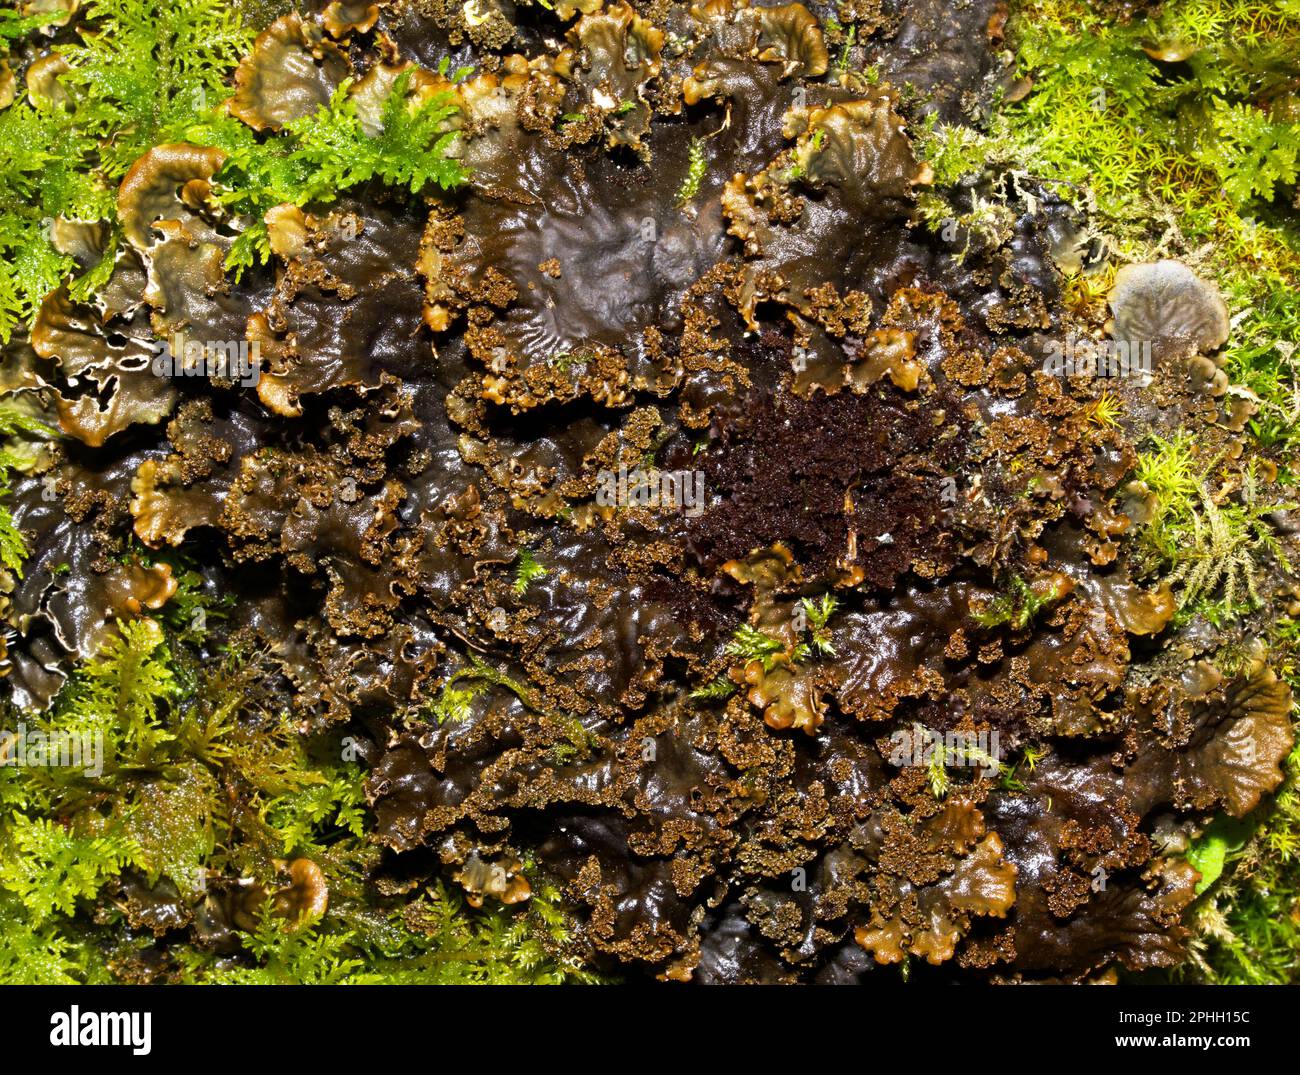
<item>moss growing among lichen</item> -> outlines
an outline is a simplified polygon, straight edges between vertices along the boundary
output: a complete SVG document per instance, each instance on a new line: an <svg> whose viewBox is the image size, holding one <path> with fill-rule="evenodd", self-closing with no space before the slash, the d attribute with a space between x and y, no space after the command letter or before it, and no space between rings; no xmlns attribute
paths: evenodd
<svg viewBox="0 0 1300 1075"><path fill-rule="evenodd" d="M1223 981L1294 979L1295 753L1275 801L1287 695L1248 644L1259 633L1285 675L1298 639L1267 615L1286 601L1288 562L1276 522L1295 472L1296 186L1295 18L1234 3L1191 3L1128 19L1061 0L1017 4L1009 28L1016 70L998 72L986 19L959 43L1014 92L891 83L891 27L821 26L805 8L700 7L688 18L727 25L669 45L649 16L615 6L573 20L580 50L518 63L453 8L360 30L328 17L278 20L239 74L239 107L224 107L236 64L283 5L97 0L53 43L71 68L0 111L0 330L21 391L40 395L76 440L51 452L51 501L17 455L2 457L0 553L16 584L28 558L45 589L11 589L15 690L38 699L54 669L73 672L49 709L5 718L102 746L103 768L0 767L0 980L277 983L589 981L585 960L667 978L809 980L924 962L973 977L1088 977L1106 964L1167 968L1181 959L1179 917L1194 898L1189 973ZM1103 332L1109 288L1122 262L1182 258L1224 291L1233 319L1222 398L1167 384L1159 407L1133 390L1047 379L1032 352L1045 328ZM179 406L121 349L152 333L215 325L263 345L255 393L191 382ZM638 457L644 468L700 466L712 493L700 519L588 503L601 471ZM1019 761L969 750L887 770L877 736L917 712L932 727L997 720ZM205 175L180 178L156 159L134 176L135 220L116 220L118 182L160 141L207 146ZM1142 806L1080 836L1067 791L1083 779ZM1103 863L1168 936L1142 936L1079 879ZM478 74L384 65L411 52L405 33L472 49ZM1235 784L1216 762L1237 726L1261 749ZM1055 853L1050 887L1028 890L1029 830ZM1146 487L1148 518L1119 519L1120 479ZM865 282L916 277L889 252L922 248L928 276L891 289ZM1149 847L1143 813L1177 814L1169 846ZM103 223L90 243L48 229L54 218ZM100 407L77 379L74 363L106 375ZM1066 933L1081 919L1102 939L1077 953ZM787 891L792 861L824 886ZM121 421L103 436L76 417L86 411ZM1114 762L1117 732L1143 764ZM1 21L6 41L42 30ZM835 86L823 105L793 91ZM754 145L796 143L761 162Z"/></svg>
<svg viewBox="0 0 1300 1075"><path fill-rule="evenodd" d="M515 983L589 980L568 949L569 925L554 886L537 876L528 906L475 909L441 885L411 903L386 906L361 897L360 879L374 863L360 770L343 735L308 743L288 721L255 709L252 668L234 654L214 670L199 670L194 694L182 694L167 640L155 620L132 622L66 685L48 721L6 714L5 727L97 741L101 771L30 764L7 737L0 786L0 983L96 982L137 975L131 950L148 946L143 936L121 943L127 923L182 922L187 901L220 911L224 893L208 881L232 870L270 890L281 883L283 859L310 859L322 868L332 893L324 918L294 928L274 912L270 895L234 933L223 953L203 946L173 945L149 978L196 983ZM163 905L172 918L150 918ZM86 911L99 906L91 926Z"/></svg>

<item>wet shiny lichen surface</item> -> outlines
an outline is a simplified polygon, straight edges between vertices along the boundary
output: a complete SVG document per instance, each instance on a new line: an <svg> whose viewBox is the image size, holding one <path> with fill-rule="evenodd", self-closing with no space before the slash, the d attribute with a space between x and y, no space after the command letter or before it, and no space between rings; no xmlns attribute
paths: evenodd
<svg viewBox="0 0 1300 1075"><path fill-rule="evenodd" d="M1226 362L1234 312L1190 250L1123 259L1107 246L1089 200L1030 169L994 163L952 181L936 148L1025 93L998 3L512 3L479 0L257 10L217 94L167 120L131 160L92 162L109 202L100 218L61 213L46 226L67 276L11 328L4 356L13 555L3 601L8 722L102 737L102 774L6 769L3 923L34 935L51 978L80 976L58 940L103 952L119 980L349 980L439 965L438 949L529 952L520 972L714 983L872 981L920 974L953 981L1086 981L1183 965L1207 868L1206 831L1266 811L1293 746L1289 643L1277 630L1297 604L1288 457L1250 425L1265 405ZM66 20L17 38L3 69L33 113L77 109L74 48L113 8L66 4Z"/></svg>

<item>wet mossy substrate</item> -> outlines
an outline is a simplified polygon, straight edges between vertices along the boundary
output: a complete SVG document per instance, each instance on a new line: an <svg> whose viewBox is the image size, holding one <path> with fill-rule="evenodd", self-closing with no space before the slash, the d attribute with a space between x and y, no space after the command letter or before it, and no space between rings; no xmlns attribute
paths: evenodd
<svg viewBox="0 0 1300 1075"><path fill-rule="evenodd" d="M124 89L88 75L161 23L148 0L130 0L9 41L15 95L0 124L67 140L80 171L39 181L45 162L11 139L0 209L39 257L7 270L8 522L6 725L103 737L104 770L0 769L0 977L44 981L545 981L655 977L679 981L1090 981L1132 976L1275 981L1295 978L1291 692L1295 561L1289 349L1295 258L1285 55L1297 27L1272 13L1215 22L1198 4L1165 12L986 3L776 7L591 4L481 11L440 4L339 4L252 17L256 42L215 2L171 3L166 32L206 34L204 51L178 40ZM254 381L155 375L147 357L175 337L258 344ZM1073 376L1053 365L1063 347L1140 331L1154 361L1150 378ZM1257 127L1255 174L1201 138L1189 149L1149 131L1194 129L1213 99ZM672 505L598 495L623 471L704 497ZM126 126L160 79L172 81L163 118Z"/></svg>

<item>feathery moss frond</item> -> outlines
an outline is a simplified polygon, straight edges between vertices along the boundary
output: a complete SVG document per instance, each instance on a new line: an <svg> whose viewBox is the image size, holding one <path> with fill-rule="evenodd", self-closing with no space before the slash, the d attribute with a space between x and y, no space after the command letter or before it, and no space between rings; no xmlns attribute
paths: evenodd
<svg viewBox="0 0 1300 1075"><path fill-rule="evenodd" d="M724 700L736 692L737 686L728 676L720 676L691 692L689 697L694 700L703 701L717 701Z"/></svg>
<svg viewBox="0 0 1300 1075"><path fill-rule="evenodd" d="M520 549L515 571L514 588L516 595L522 596L533 581L544 576L548 573L528 548Z"/></svg>
<svg viewBox="0 0 1300 1075"><path fill-rule="evenodd" d="M107 643L97 658L83 666L57 703L57 720L64 729L104 736L106 757L124 765L150 765L159 749L174 737L163 719L178 696L178 683L167 656L162 629L152 618L118 623L118 634Z"/></svg>
<svg viewBox="0 0 1300 1075"><path fill-rule="evenodd" d="M1239 498L1219 503L1202 480L1192 475L1193 460L1184 443L1160 442L1156 452L1139 465L1138 474L1155 496L1154 514L1139 531L1139 538L1147 546L1152 563L1165 569L1165 577L1177 591L1180 610L1191 610L1222 592L1213 614L1221 617L1235 615L1240 599L1246 598L1252 607L1260 602L1257 579L1261 559L1272 556L1287 573L1291 570L1267 516L1293 506L1282 502L1260 503L1254 466L1247 468Z"/></svg>
<svg viewBox="0 0 1300 1075"><path fill-rule="evenodd" d="M139 859L139 849L120 829L110 826L92 835L74 834L65 826L49 818L31 818L21 814L11 818L5 838L4 854L0 856L0 884L19 899L35 925L42 926L54 915L69 915L75 910L79 900L94 898L103 883Z"/></svg>
<svg viewBox="0 0 1300 1075"><path fill-rule="evenodd" d="M0 504L0 564L20 577L28 551L25 537L16 525L8 509ZM0 406L0 441L22 436L42 438L52 436L54 432L40 420L12 406ZM0 446L0 500L11 492L10 477L12 470L31 462L10 446Z"/></svg>
<svg viewBox="0 0 1300 1075"><path fill-rule="evenodd" d="M1011 575L1007 591L998 595L981 608L972 611L972 618L983 627L989 628L1006 624L1017 630L1023 629L1033 622L1039 614L1062 596L1054 586L1041 592L1018 575Z"/></svg>
<svg viewBox="0 0 1300 1075"><path fill-rule="evenodd" d="M839 600L831 593L824 593L816 603L811 598L802 598L801 603L808 622L812 648L822 655L832 657L836 655L828 625L829 620L839 607Z"/></svg>
<svg viewBox="0 0 1300 1075"><path fill-rule="evenodd" d="M753 661L759 662L765 671L770 671L775 665L775 657L786 649L782 642L763 633L749 624L741 624L735 631L725 650L727 655L746 663Z"/></svg>
<svg viewBox="0 0 1300 1075"><path fill-rule="evenodd" d="M239 272L270 259L270 248L264 213L280 204L332 203L342 192L374 179L419 193L432 184L446 190L464 183L469 173L450 153L456 134L449 123L459 108L450 92L440 93L414 108L406 100L412 71L399 76L382 105L382 129L374 138L367 135L348 91L352 83L345 79L328 102L311 114L287 123L279 135L263 139L233 117L214 111L173 126L167 136L221 148L228 156L218 176L217 200L245 222L227 258L227 267Z"/></svg>

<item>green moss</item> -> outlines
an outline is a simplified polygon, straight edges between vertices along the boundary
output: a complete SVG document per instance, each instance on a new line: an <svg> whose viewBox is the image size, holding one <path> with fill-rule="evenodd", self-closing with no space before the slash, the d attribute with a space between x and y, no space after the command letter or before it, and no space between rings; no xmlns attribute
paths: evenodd
<svg viewBox="0 0 1300 1075"><path fill-rule="evenodd" d="M10 479L13 471L29 466L33 461L21 445L24 439L50 436L54 433L40 421L12 407L0 407L0 499L11 493ZM8 509L0 503L0 563L20 578L28 552L26 538L16 526Z"/></svg>
<svg viewBox="0 0 1300 1075"><path fill-rule="evenodd" d="M1230 0L1190 0L1124 21L1079 0L1024 0L1014 5L1008 31L1022 76L1033 83L1025 99L998 107L983 131L927 120L917 146L935 171L935 188L918 203L921 215L935 230L956 225L976 234L998 228L998 192L981 201L977 179L990 171L1037 177L1088 210L1096 235L1105 238L1109 261L1070 281L1067 295L1091 313L1098 314L1116 263L1176 256L1216 279L1227 300L1235 329L1225 353L1232 380L1256 393L1262 402L1251 428L1285 466L1294 459L1300 401L1292 350L1300 335L1300 235L1284 204L1294 196L1300 147L1300 101L1293 88L1293 58L1300 50L1300 12L1281 4L1261 5ZM1181 64L1159 63L1143 47L1161 43L1180 43L1191 52Z"/></svg>
<svg viewBox="0 0 1300 1075"><path fill-rule="evenodd" d="M983 607L973 612L972 617L980 626L990 628L1006 624L1017 630L1023 629L1033 622L1040 614L1063 596L1053 588L1040 592L1018 575L1011 575L1006 591L996 596Z"/></svg>
<svg viewBox="0 0 1300 1075"><path fill-rule="evenodd" d="M1050 753L1048 749L1031 744L1025 747L1020 756L1013 764L1000 766L999 786L1004 790L1014 792L1025 792L1025 785L1021 775L1021 765L1028 772L1033 772L1039 762Z"/></svg>
<svg viewBox="0 0 1300 1075"><path fill-rule="evenodd" d="M1181 432L1169 440L1152 436L1149 446L1140 452L1134 479L1145 484L1152 498L1150 518L1135 530L1141 559L1176 589L1182 616L1199 611L1216 624L1258 604L1257 579L1261 563L1270 558L1288 573L1291 569L1266 516L1293 505L1262 498L1253 464L1245 472L1242 488L1235 496L1220 503L1210 494L1207 476L1219 461L1199 461L1189 435Z"/></svg>
<svg viewBox="0 0 1300 1075"><path fill-rule="evenodd" d="M57 915L67 916L76 910L79 901L94 898L103 884L139 859L141 851L119 826L88 812L78 818L84 834L74 833L70 827L50 819L17 814L7 821L4 854L0 861L0 886L18 898L33 925L41 928Z"/></svg>
<svg viewBox="0 0 1300 1075"><path fill-rule="evenodd" d="M163 726L175 699L175 686L158 626L148 619L125 625L96 660L88 663L61 694L50 717L7 713L6 732L77 737L78 744L94 743L94 754L82 754L80 766L6 766L0 770L0 890L0 980L23 981L89 980L90 955L84 939L68 939L82 930L75 922L127 866L151 870L162 850L154 840L140 838L148 807L137 792L141 770L160 761L162 746L175 738ZM196 820L187 814L176 826L192 832ZM76 963L63 957L76 952Z"/></svg>
<svg viewBox="0 0 1300 1075"><path fill-rule="evenodd" d="M28 911L19 899L6 892L0 892L0 985L27 984L43 985L74 984L86 981L87 973L82 961L88 953L86 949L63 932L51 925L35 926Z"/></svg>
<svg viewBox="0 0 1300 1075"><path fill-rule="evenodd" d="M52 246L46 222L56 217L114 221L114 187L136 158L155 143L162 132L224 97L226 79L251 37L223 0L94 0L81 15L78 34L56 48L70 66L59 81L70 99L65 103L34 101L25 96L0 113L0 324L0 342L7 342L16 325L32 319L41 300L74 271L75 262ZM75 292L82 297L103 281L112 266L114 247L111 241L100 261L79 282Z"/></svg>
<svg viewBox="0 0 1300 1075"><path fill-rule="evenodd" d="M226 96L226 78L251 43L252 34L225 0L93 0L85 15L91 29L80 34L77 42L59 49L71 68L61 81L74 97L73 122L78 133L93 138L99 171L108 179L119 179L140 155L163 139L163 133Z"/></svg>
<svg viewBox="0 0 1300 1075"><path fill-rule="evenodd" d="M225 149L229 159L217 177L216 199L246 221L226 262L236 273L271 256L263 214L274 205L333 201L342 191L371 180L417 192L432 184L445 189L465 181L464 168L448 154L454 135L447 123L456 110L450 94L441 94L413 109L405 100L411 72L401 75L383 106L381 131L374 137L366 136L344 86L318 112L288 124L281 134L263 138L215 107L227 96L230 74L254 36L227 0L94 0L83 13L74 39L56 48L70 66L59 81L70 97L66 104L21 99L0 113L0 342L7 342L16 326L32 320L43 297L75 273L74 259L58 252L49 240L48 221L57 217L108 222L111 238L99 262L73 283L74 295L84 298L108 279L116 251L115 190L121 178L140 155L159 142L188 141Z"/></svg>
<svg viewBox="0 0 1300 1075"><path fill-rule="evenodd" d="M688 158L688 170L679 189L677 198L679 205L686 205L698 194L699 188L707 169L707 162L704 152L704 143L702 139L697 137L692 139L689 147Z"/></svg>
<svg viewBox="0 0 1300 1075"><path fill-rule="evenodd" d="M1207 211L1225 221L1268 201L1279 183L1294 183L1300 129L1286 110L1266 111L1255 103L1287 85L1287 60L1300 42L1300 17L1281 9L1216 0L1195 0L1165 7L1158 15L1121 22L1082 3L1049 1L1019 4L1011 28L1022 72L1035 81L1027 99L1005 109L1005 132L1031 154L1028 165L1095 190L1104 213L1139 206L1148 191L1171 206ZM1158 63L1143 48L1161 42L1181 42L1192 49L1181 67Z"/></svg>
<svg viewBox="0 0 1300 1075"><path fill-rule="evenodd" d="M192 946L183 936L169 938L166 958L182 981L219 983L510 982L589 980L568 948L569 929L553 886L532 870L533 898L518 907L472 908L437 884L412 902L378 897L364 881L378 858L364 804L363 773L342 731L308 736L290 716L264 706L258 687L267 674L256 653L232 652L216 662L198 660L193 641L167 636L161 624L144 618L120 625L118 634L68 682L47 718L8 712L5 725L102 736L102 770L0 766L0 982L91 982L111 980L109 964L151 944L146 936L121 947L125 933L117 879L129 869L151 887L168 881L191 906L203 899L208 877L249 878L271 891L285 883L279 867L288 858L309 857L324 871L330 891L330 909L321 921L295 930L267 912L257 929L241 935L243 952L224 958ZM459 671L457 678L518 688L506 675L477 661Z"/></svg>
<svg viewBox="0 0 1300 1075"><path fill-rule="evenodd" d="M806 597L800 601L807 621L811 646L818 654L825 656L835 656L835 651L831 639L829 620L838 609L839 601L831 594L825 593L816 601Z"/></svg>
<svg viewBox="0 0 1300 1075"><path fill-rule="evenodd" d="M470 714L470 704L479 692L476 688L456 688L449 683L442 690L431 708L432 717L440 724L451 722L455 723L467 719Z"/></svg>
<svg viewBox="0 0 1300 1075"><path fill-rule="evenodd" d="M525 593L532 582L544 576L549 572L537 559L530 549L522 548L519 553L515 568L514 591L517 595L521 596Z"/></svg>
<svg viewBox="0 0 1300 1075"><path fill-rule="evenodd" d="M720 701L728 698L735 693L738 685L729 678L723 674L689 693L691 699L701 701Z"/></svg>
<svg viewBox="0 0 1300 1075"><path fill-rule="evenodd" d="M363 837L365 826L364 774L358 765L341 762L337 765L317 767L312 770L316 780L312 783L272 799L264 808L265 821L276 832L284 855L320 856L335 838L347 835L357 838Z"/></svg>
<svg viewBox="0 0 1300 1075"><path fill-rule="evenodd" d="M446 189L462 184L468 175L462 165L448 154L455 136L447 123L458 110L450 93L438 94L414 109L408 105L407 94L412 72L407 70L397 78L382 107L380 133L372 138L365 133L349 93L350 79L339 86L328 103L312 114L287 123L280 135L263 139L238 120L214 110L169 127L168 137L221 148L228 157L218 176L217 201L248 222L227 256L227 266L237 272L270 259L270 244L263 214L279 204L329 203L344 191L374 179L418 193L431 184Z"/></svg>
<svg viewBox="0 0 1300 1075"><path fill-rule="evenodd" d="M570 926L558 905L559 893L553 886L542 884L522 908L475 909L439 883L397 912L347 910L318 924L287 932L282 921L265 910L256 929L240 934L252 960L222 960L209 953L188 950L183 953L184 981L208 984L416 984L431 985L584 983L597 981L596 976L582 969L567 953Z"/></svg>
<svg viewBox="0 0 1300 1075"><path fill-rule="evenodd" d="M1270 277L1262 281L1244 281L1233 275L1228 277L1227 292L1235 330L1225 349L1226 368L1233 384L1254 392L1259 408L1248 425L1262 447L1271 452L1285 469L1284 480L1295 484L1296 453L1300 443L1300 372L1296 350L1300 340L1300 293L1292 280Z"/></svg>
<svg viewBox="0 0 1300 1075"><path fill-rule="evenodd" d="M785 651L783 643L748 624L738 626L726 648L727 655L743 663L759 662L765 671L770 671L775 665L776 657Z"/></svg>
<svg viewBox="0 0 1300 1075"><path fill-rule="evenodd" d="M1213 823L1189 851L1189 859L1204 875L1200 888L1203 893L1191 918L1195 933L1191 948L1192 958L1179 976L1221 984L1294 984L1300 981L1300 791L1300 746L1286 761L1286 780L1273 801L1241 823L1225 819Z"/></svg>
<svg viewBox="0 0 1300 1075"><path fill-rule="evenodd" d="M1153 498L1150 517L1145 523L1141 533L1151 555L1163 562L1172 562L1177 555L1176 536L1180 529L1185 528L1196 507L1201 488L1201 466L1197 461L1189 433L1180 430L1168 439L1153 435L1144 449L1139 453L1133 479L1144 484Z"/></svg>

